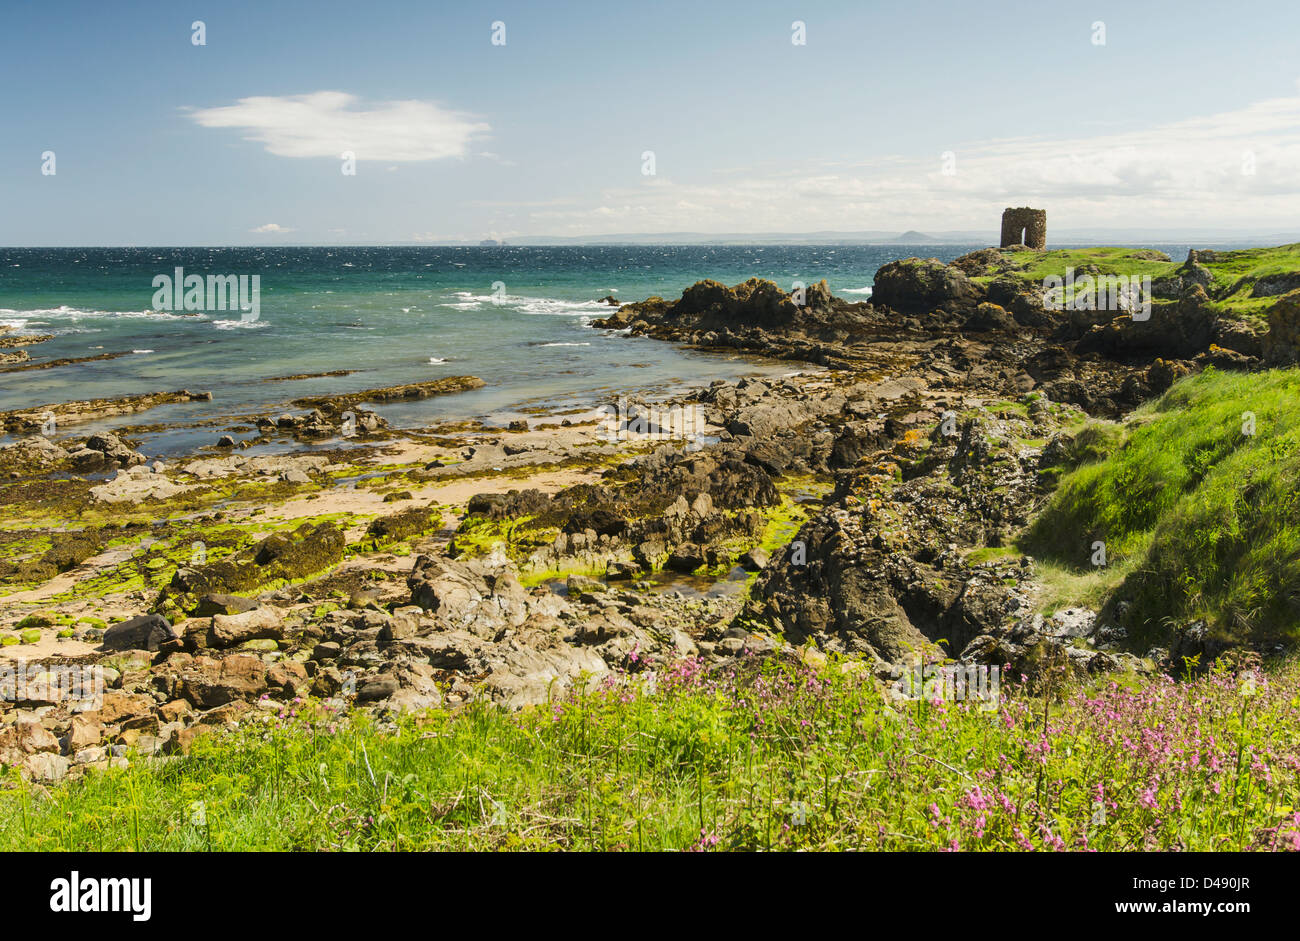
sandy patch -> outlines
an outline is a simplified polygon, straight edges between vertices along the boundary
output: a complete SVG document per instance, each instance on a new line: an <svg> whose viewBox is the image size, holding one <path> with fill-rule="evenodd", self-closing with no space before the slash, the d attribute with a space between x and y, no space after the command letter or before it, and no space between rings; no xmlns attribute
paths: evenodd
<svg viewBox="0 0 1300 941"><path fill-rule="evenodd" d="M54 628L43 629L42 639L38 643L12 645L0 647L0 659L17 662L21 661L36 662L79 657L95 652L97 645L78 641L68 638L60 639L56 637Z"/></svg>

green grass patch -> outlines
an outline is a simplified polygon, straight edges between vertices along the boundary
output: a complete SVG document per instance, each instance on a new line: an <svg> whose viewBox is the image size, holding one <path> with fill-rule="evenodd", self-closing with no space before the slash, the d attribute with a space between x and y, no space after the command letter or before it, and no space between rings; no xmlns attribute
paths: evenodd
<svg viewBox="0 0 1300 941"><path fill-rule="evenodd" d="M1204 618L1218 637L1233 641L1295 638L1300 584L1300 369L1276 370L1254 374L1223 373L1210 369L1176 384L1163 397L1136 412L1122 427L1098 427L1078 450L1082 463L1065 475L1051 501L1026 534L1023 545L1078 575L1090 571L1096 541L1105 542L1106 567L1119 566L1123 577L1111 597L1131 602L1127 625L1142 640L1167 641L1169 625Z"/></svg>
<svg viewBox="0 0 1300 941"><path fill-rule="evenodd" d="M1277 770L1293 766L1300 748L1300 672L1290 663L1248 685L1221 670L1185 683L1134 680L1043 696L1002 685L1000 701L987 711L977 702L891 701L866 671L847 670L833 659L819 668L769 662L721 675L687 660L662 672L653 692L633 678L513 714L486 704L404 718L392 725L332 714L310 701L198 739L189 756L165 763L143 760L57 787L33 788L10 772L0 793L0 849L85 851L230 850L1062 850L1235 850L1291 847L1300 839L1294 780Z"/></svg>

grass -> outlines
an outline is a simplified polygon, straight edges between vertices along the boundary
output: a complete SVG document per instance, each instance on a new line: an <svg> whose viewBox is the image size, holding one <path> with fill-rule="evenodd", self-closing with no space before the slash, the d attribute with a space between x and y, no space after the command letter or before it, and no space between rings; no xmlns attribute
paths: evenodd
<svg viewBox="0 0 1300 941"><path fill-rule="evenodd" d="M1259 675L1216 671L1192 681L1157 680L1061 690L1002 686L1002 702L990 711L973 702L893 701L867 674L821 658L819 665L751 661L738 671L712 674L694 659L677 663L651 684L634 675L515 714L486 704L431 712L384 726L362 716L339 716L312 702L280 707L238 730L199 737L190 756L88 774L82 780L46 789L23 784L12 771L0 793L0 850L787 850L1248 849L1300 847L1300 814L1295 813L1300 750L1300 670L1294 662Z"/></svg>
<svg viewBox="0 0 1300 941"><path fill-rule="evenodd" d="M1251 297L1256 282L1267 276L1300 271L1300 243L1271 247L1217 252L1215 260L1201 262L1211 273L1212 281L1206 290L1212 299L1211 308L1228 315L1261 322L1278 297ZM1149 257L1150 250L1118 247L1087 247L1044 251L1025 251L1008 253L1005 260L1010 266L1005 273L1019 280L1040 284L1049 276L1064 277L1067 268L1074 268L1076 278L1090 272L1095 266L1097 275L1148 276L1154 279L1175 273L1185 260L1180 258L1165 262ZM977 275L973 280L987 284L1000 274Z"/></svg>
<svg viewBox="0 0 1300 941"><path fill-rule="evenodd" d="M1244 374L1209 370L1175 384L1164 396L1134 413L1122 426L1096 425L1079 436L1073 451L1079 466L1059 468L1063 475L1053 498L1022 541L1025 548L1077 575L1090 573L1094 542L1105 542L1106 562L1114 585L1111 598L1129 601L1129 630L1142 640L1167 641L1169 626L1203 618L1220 638L1238 642L1296 638L1296 601L1300 593L1300 371L1293 369Z"/></svg>
<svg viewBox="0 0 1300 941"><path fill-rule="evenodd" d="M1150 251L1119 247L1088 247L1072 249L1059 249L1047 251L1025 251L1008 253L1008 259L1013 267L1011 272L1016 278L1039 282L1050 276L1064 277L1067 268L1074 268L1077 277L1087 272L1090 266L1095 266L1101 275L1149 275L1153 279L1173 272L1181 265L1182 259L1165 262L1144 256ZM975 281L986 282L993 280L994 276L978 276ZM1300 255L1297 255L1296 267L1300 269Z"/></svg>

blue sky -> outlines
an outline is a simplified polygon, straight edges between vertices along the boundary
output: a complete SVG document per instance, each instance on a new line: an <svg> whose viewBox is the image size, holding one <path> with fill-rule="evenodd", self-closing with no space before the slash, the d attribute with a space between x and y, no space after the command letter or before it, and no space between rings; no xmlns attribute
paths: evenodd
<svg viewBox="0 0 1300 941"><path fill-rule="evenodd" d="M0 151L0 245L372 243L615 233L992 229L1005 205L1046 205L1055 226L1274 229L1300 221L1300 4L1286 3L954 2L536 3L298 2L8 3L0 7L0 88L4 89ZM356 175L341 173L344 147L356 153ZM793 22L806 23L806 45L791 44ZM206 46L193 46L191 23L205 24ZM41 174L45 151L55 152L55 175ZM505 45L491 44L496 21L505 22ZM655 175L642 173L646 150L655 152Z"/></svg>

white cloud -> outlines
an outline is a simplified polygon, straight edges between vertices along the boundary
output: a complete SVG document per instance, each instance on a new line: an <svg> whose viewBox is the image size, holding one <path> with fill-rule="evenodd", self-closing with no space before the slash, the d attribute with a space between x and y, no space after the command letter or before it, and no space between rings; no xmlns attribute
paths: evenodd
<svg viewBox="0 0 1300 941"><path fill-rule="evenodd" d="M937 230L996 229L1002 207L1028 204L1048 208L1050 223L1061 228L1094 227L1126 228L1212 226L1250 228L1300 225L1300 99L1299 95L1256 102L1236 110L1164 123L1140 130L1051 139L1009 138L955 145L956 175L943 176L940 153L890 157L867 164L831 167L824 163L739 174L730 169L718 183L676 183L663 176L606 190L593 202L575 199L563 207L533 207L529 215L537 230L576 235L626 231L679 231L743 232L931 228Z"/></svg>
<svg viewBox="0 0 1300 941"><path fill-rule="evenodd" d="M287 233L294 231L294 229L282 226L276 223L268 223L249 230L254 233L265 234Z"/></svg>
<svg viewBox="0 0 1300 941"><path fill-rule="evenodd" d="M465 156L473 139L490 131L489 126L464 113L448 110L432 102L415 100L377 102L367 107L359 105L357 96L338 91L322 91L309 94L279 97L261 96L240 99L234 105L196 110L189 116L203 127L244 129L245 139L263 143L269 153L287 157L339 157L344 151L352 151L359 160L418 161Z"/></svg>

